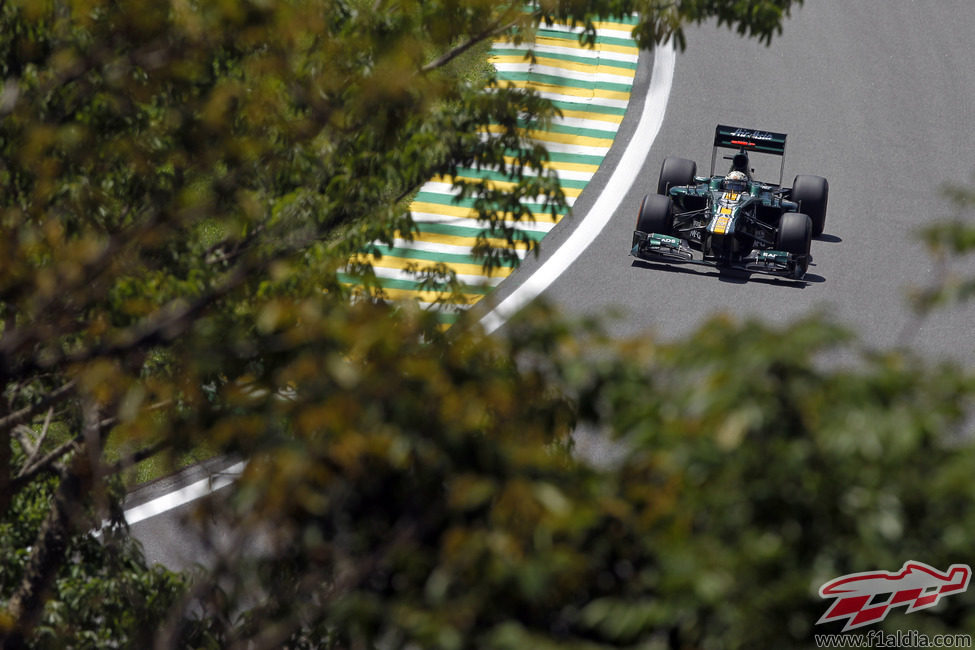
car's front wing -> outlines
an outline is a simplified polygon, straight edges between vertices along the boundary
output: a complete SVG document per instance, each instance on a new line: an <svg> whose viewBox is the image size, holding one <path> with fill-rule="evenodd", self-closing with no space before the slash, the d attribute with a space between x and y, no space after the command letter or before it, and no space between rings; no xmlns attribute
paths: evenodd
<svg viewBox="0 0 975 650"><path fill-rule="evenodd" d="M798 280L802 278L808 265L811 261L811 256L802 256L782 251L766 249L754 249L746 256L737 262L730 264L695 258L689 241L675 236L656 233L644 233L640 231L634 231L630 255L645 261L682 264L686 264L735 269L753 273L760 273Z"/></svg>

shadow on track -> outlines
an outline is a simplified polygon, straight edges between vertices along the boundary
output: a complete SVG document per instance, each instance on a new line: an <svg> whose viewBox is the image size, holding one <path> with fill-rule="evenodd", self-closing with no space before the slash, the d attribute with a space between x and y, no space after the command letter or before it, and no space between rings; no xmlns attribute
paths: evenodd
<svg viewBox="0 0 975 650"><path fill-rule="evenodd" d="M712 277L729 284L740 284L755 283L796 288L801 289L811 284L819 284L827 281L823 276L807 272L802 280L793 280L786 278L752 273L737 269L722 269L704 270L697 266L648 262L644 260L632 260L631 267L640 268L657 271L665 271L673 273L680 273L703 277Z"/></svg>

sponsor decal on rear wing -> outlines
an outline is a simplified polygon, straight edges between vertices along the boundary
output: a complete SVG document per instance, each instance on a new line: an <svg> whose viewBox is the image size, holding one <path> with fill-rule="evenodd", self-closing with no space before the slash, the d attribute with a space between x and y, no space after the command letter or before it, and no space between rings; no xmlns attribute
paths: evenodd
<svg viewBox="0 0 975 650"><path fill-rule="evenodd" d="M787 134L718 124L715 131L714 146L723 148L742 149L749 152L756 152L784 156Z"/></svg>

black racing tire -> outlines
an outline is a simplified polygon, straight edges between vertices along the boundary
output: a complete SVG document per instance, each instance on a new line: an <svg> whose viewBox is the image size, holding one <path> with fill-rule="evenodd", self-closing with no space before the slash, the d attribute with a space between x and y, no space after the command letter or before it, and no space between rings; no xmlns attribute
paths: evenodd
<svg viewBox="0 0 975 650"><path fill-rule="evenodd" d="M657 192L660 195L667 195L670 187L690 185L694 183L694 179L696 172L696 162L687 159L679 158L666 158L662 165L658 181Z"/></svg>
<svg viewBox="0 0 975 650"><path fill-rule="evenodd" d="M813 236L821 235L824 231L826 218L829 188L827 180L822 177L810 175L796 175L791 195L791 200L798 203L800 211L808 215L812 221L812 232Z"/></svg>
<svg viewBox="0 0 975 650"><path fill-rule="evenodd" d="M811 217L802 213L784 213L782 217L779 226L776 239L776 249L790 253L808 256L811 247L812 225Z"/></svg>
<svg viewBox="0 0 975 650"><path fill-rule="evenodd" d="M673 202L669 197L656 194L645 195L639 208L636 230L645 233L655 233L669 235L673 233Z"/></svg>

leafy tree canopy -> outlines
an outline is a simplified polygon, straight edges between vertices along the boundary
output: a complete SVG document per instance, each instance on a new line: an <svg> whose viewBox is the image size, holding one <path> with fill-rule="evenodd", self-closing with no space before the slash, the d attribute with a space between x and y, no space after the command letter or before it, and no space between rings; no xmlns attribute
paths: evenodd
<svg viewBox="0 0 975 650"><path fill-rule="evenodd" d="M596 17L641 13L635 35L646 48L671 38L683 45L683 25L712 19L767 43L797 0L539 2L434 1L144 2L8 0L0 6L0 247L0 376L5 404L0 445L0 635L5 647L146 645L161 647L537 647L791 645L808 639L821 608L813 585L866 564L894 568L906 554L938 565L956 561L971 533L971 448L952 436L971 403L973 377L954 367L929 367L900 353L863 353L854 369L823 369L815 360L843 340L836 328L815 317L784 330L718 320L680 344L607 340L593 324L567 324L543 310L527 314L503 336L486 338L465 318L445 333L430 314L383 304L362 267L365 290L356 295L336 278L353 254L412 229L406 200L423 181L463 166L502 172L517 179L504 193L474 181L460 189L478 204L488 234L508 247L478 247L487 266L500 262L520 240L503 215L525 216L519 198L539 196L558 209L565 201L541 149L519 130L526 121L552 119L554 107L531 90L503 87L483 63L479 47L501 34L529 43L538 24L555 19L582 25L591 40ZM146 457L172 458L199 446L251 459L237 487L204 518L241 542L195 582L148 567L119 528L117 474ZM570 432L583 424L619 437L621 457L612 469L591 467L574 454ZM930 244L970 249L971 229L960 224L930 231ZM944 615L917 622L931 629L972 629L971 616L954 603ZM935 290L922 305L948 298L952 291ZM451 287L450 274L433 274L430 281ZM110 520L99 542L88 532ZM958 192L963 213L972 199Z"/></svg>

